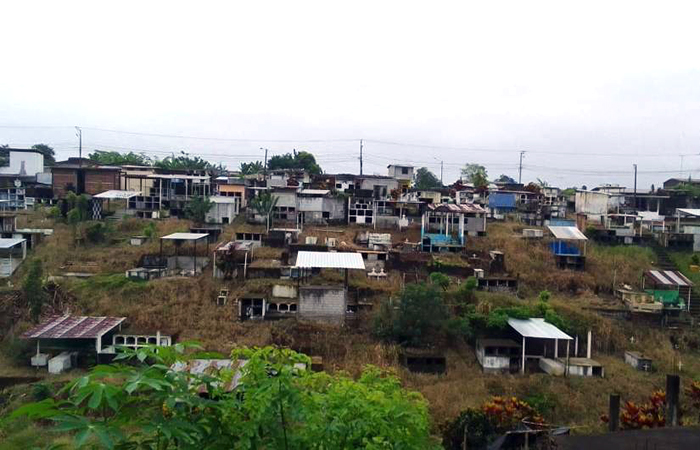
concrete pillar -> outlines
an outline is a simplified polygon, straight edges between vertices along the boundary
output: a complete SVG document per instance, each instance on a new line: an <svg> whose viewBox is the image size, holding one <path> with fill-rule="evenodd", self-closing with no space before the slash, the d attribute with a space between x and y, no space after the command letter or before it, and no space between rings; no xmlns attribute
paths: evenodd
<svg viewBox="0 0 700 450"><path fill-rule="evenodd" d="M526 339L523 335L522 342L522 354L521 373L524 374L525 372L526 350L525 348L526 346Z"/></svg>
<svg viewBox="0 0 700 450"><path fill-rule="evenodd" d="M674 375L668 374L666 382L666 426L678 426L679 422L680 408L679 402L680 384L680 379L679 375Z"/></svg>
<svg viewBox="0 0 700 450"><path fill-rule="evenodd" d="M587 358L590 359L592 354L592 334L591 330L588 331L587 340Z"/></svg>
<svg viewBox="0 0 700 450"><path fill-rule="evenodd" d="M610 432L618 431L619 427L620 403L620 398L619 394L610 394L609 399L609 418L608 427Z"/></svg>
<svg viewBox="0 0 700 450"><path fill-rule="evenodd" d="M554 339L554 357L555 359L558 358L558 339Z"/></svg>

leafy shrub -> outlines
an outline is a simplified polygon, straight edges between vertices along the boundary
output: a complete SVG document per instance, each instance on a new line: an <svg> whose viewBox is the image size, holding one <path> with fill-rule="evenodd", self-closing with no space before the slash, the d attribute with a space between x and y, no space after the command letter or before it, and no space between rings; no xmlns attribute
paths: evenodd
<svg viewBox="0 0 700 450"><path fill-rule="evenodd" d="M429 344L444 330L449 314L442 297L442 293L435 286L424 283L406 285L401 297L397 310L387 310L385 305L380 312L380 319L375 324L375 333L386 338L390 338L400 344L414 346L425 346Z"/></svg>
<svg viewBox="0 0 700 450"><path fill-rule="evenodd" d="M56 206L52 206L54 207L49 208L47 215L50 218L55 220L60 218L61 216L61 209Z"/></svg>
<svg viewBox="0 0 700 450"><path fill-rule="evenodd" d="M30 310L30 315L33 321L37 322L41 314L46 296L43 289L43 283L42 278L43 272L42 261L38 258L32 260L29 265L29 270L23 281L23 291L25 298Z"/></svg>
<svg viewBox="0 0 700 450"><path fill-rule="evenodd" d="M433 449L438 447L430 434L427 403L419 393L404 390L397 378L368 365L357 380L341 373L335 374L299 369L297 363L310 364L310 358L290 350L271 348L235 350L231 356L234 361L245 359L247 364L232 370L226 369L205 374L193 374L186 371L174 376L168 367L175 362L188 362L187 346L180 343L171 347L157 348L153 346L117 355L116 360L132 359L133 364L100 365L68 385L65 390L68 401L49 399L25 405L13 412L10 419L51 420L59 430L75 431L73 446L77 448L188 448L250 448L281 449L324 448L331 449L370 448ZM212 398L202 398L194 386L201 386ZM238 387L233 391L226 388L235 375ZM155 365L139 364L152 361Z"/></svg>
<svg viewBox="0 0 700 450"><path fill-rule="evenodd" d="M36 383L32 385L31 396L34 401L41 401L53 397L51 386L45 383Z"/></svg>
<svg viewBox="0 0 700 450"><path fill-rule="evenodd" d="M85 228L85 236L88 242L95 244L103 243L106 241L108 234L112 231L110 226L104 223L100 222L96 222L89 225Z"/></svg>

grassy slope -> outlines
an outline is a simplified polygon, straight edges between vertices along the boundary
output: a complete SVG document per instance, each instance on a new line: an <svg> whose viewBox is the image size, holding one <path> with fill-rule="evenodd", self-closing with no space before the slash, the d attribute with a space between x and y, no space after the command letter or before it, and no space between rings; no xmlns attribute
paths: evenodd
<svg viewBox="0 0 700 450"><path fill-rule="evenodd" d="M146 221L133 220L119 224L115 236L119 242L112 246L73 247L71 227L58 224L54 235L35 251L34 255L43 259L48 275L58 275L67 269L66 262L91 262L90 268L101 275L87 280L63 279L60 286L75 299L73 313L125 315L135 329L178 334L179 339L198 339L209 349L226 352L234 346L279 344L323 356L326 370L344 370L357 375L364 364L374 364L395 370L409 387L423 393L428 398L435 426L455 416L465 407L476 406L492 395L516 395L532 399L544 405L551 420L575 426L582 432L600 431L599 414L605 412L608 392L620 392L624 399L639 400L664 385L664 374L673 371L678 357L665 333L584 313L580 306L597 301L592 292L610 289L613 280L637 285L640 272L651 264L652 256L647 250L635 247L603 247L589 244L587 273L564 272L554 268L552 257L542 243L528 242L518 237L520 226L513 224L493 224L486 239L470 239L470 246L476 249L497 249L505 251L508 269L520 275L523 296L531 299L543 288L558 292L552 302L561 313L594 328L595 357L606 366L606 379L562 379L543 375L511 376L483 375L479 368L472 349L466 344L455 343L445 350L448 360L448 374L441 376L411 374L398 365L396 347L375 341L367 329L339 329L280 323L238 323L232 306L216 307L212 300L223 282L212 279L209 271L199 278L179 278L142 283L125 281L123 271L134 266L141 254L157 252L158 244L154 242L142 247L131 247L125 238L140 232ZM651 374L640 373L622 363L622 351L630 348L642 349L654 359L659 371ZM400 286L400 274L393 274L389 282L371 282L355 274L350 281L358 287L372 288L381 296L396 294ZM246 291L268 292L277 280L250 280L243 284L228 283L234 294ZM683 376L700 373L700 358L683 343ZM172 220L157 222L159 235L188 228L186 222ZM305 234L323 237L337 235L332 230L307 228ZM503 296L483 295L490 303L525 301ZM342 232L342 239L351 241L355 228ZM238 225L227 227L224 238L230 238ZM412 229L399 239L414 238ZM632 335L637 343L633 346L628 343ZM15 284L22 275L23 267L15 278ZM278 254L269 248L270 257ZM18 325L18 331L30 324Z"/></svg>

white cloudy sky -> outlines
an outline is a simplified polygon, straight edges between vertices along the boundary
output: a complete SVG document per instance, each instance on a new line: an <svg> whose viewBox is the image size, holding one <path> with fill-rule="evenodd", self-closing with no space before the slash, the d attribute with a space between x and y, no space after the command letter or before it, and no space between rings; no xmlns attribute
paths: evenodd
<svg viewBox="0 0 700 450"><path fill-rule="evenodd" d="M679 174L683 153L685 177L690 169L700 178L700 28L697 24L700 8L692 2L545 2L531 1L451 2L329 1L153 2L5 2L0 3L0 142L21 147L44 141L56 146L60 158L78 154L74 125L84 127L84 149L137 150L162 157L181 148L235 168L240 161L262 156L261 146L275 154L297 149L314 151L326 172L358 171L359 138L365 139L365 172L384 173L389 162L411 162L439 173L439 159L445 162L445 182L455 180L463 163L484 163L493 177L505 172L517 178L518 151L525 150L523 181L541 178L561 187L612 182L632 186L632 163L638 163L642 188ZM112 133L105 129L145 134Z"/></svg>

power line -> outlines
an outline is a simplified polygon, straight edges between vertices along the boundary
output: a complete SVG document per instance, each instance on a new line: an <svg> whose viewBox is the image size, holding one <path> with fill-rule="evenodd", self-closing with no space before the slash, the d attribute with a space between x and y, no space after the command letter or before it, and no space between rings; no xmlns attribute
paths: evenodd
<svg viewBox="0 0 700 450"><path fill-rule="evenodd" d="M397 146L421 148L440 150L492 153L518 153L523 150L511 149L477 148L444 146L422 144L368 139L364 139L365 142ZM527 153L546 154L576 156L597 156L606 157L610 156L625 157L665 157L670 156L664 152L641 154L619 153L612 153L608 152L604 153L576 152L546 151L548 150L529 150L528 148Z"/></svg>
<svg viewBox="0 0 700 450"><path fill-rule="evenodd" d="M199 140L229 142L257 142L280 143L314 143L337 142L355 142L359 139L300 139L296 140L292 139L261 139L239 138L225 138L198 136L176 135L161 134L108 129L87 127L83 127L82 129L120 134L142 136L168 138Z"/></svg>

